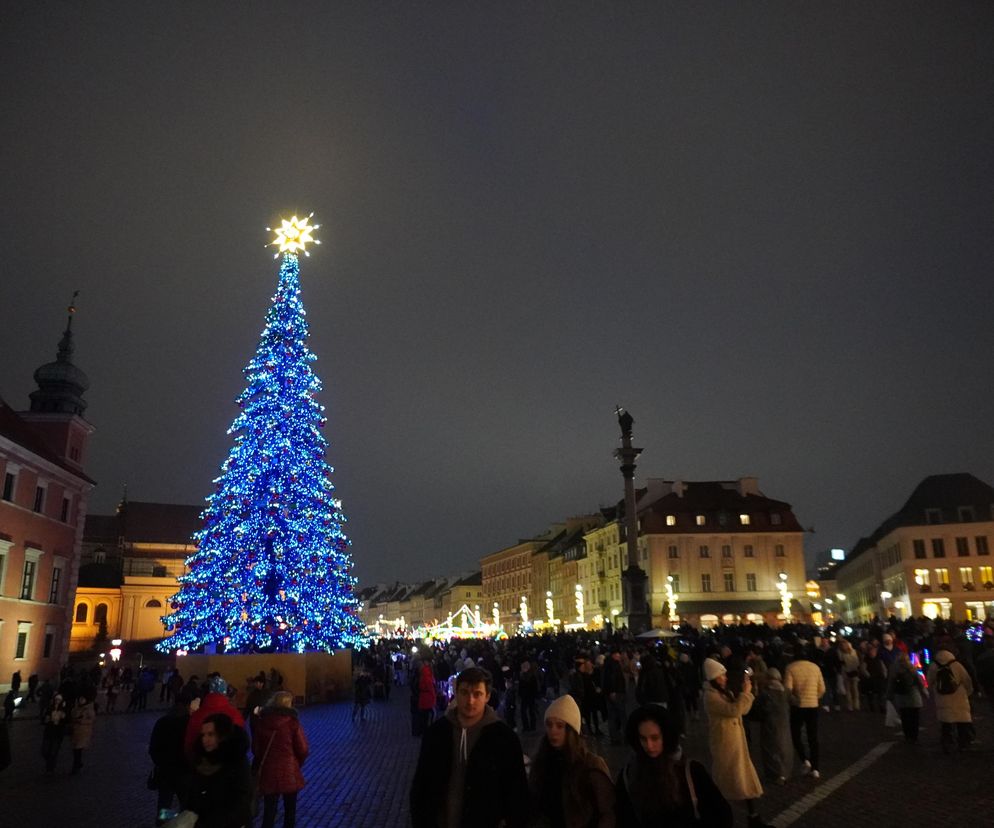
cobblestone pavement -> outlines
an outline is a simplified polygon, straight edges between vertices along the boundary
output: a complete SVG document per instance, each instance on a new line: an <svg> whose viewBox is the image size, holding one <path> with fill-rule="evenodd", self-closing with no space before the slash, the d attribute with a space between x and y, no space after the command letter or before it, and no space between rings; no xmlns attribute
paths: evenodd
<svg viewBox="0 0 994 828"><path fill-rule="evenodd" d="M989 773L994 752L994 725L986 699L974 702L979 742L969 752L944 755L938 746L938 729L930 712L924 714L920 745L909 746L883 725L882 716L868 713L830 713L821 715L822 779L817 782L796 775L784 786L769 786L761 804L764 817L781 828L791 825L832 828L887 828L910 823L992 825L994 789ZM0 775L0 828L54 828L68 824L78 828L143 828L154 823L155 794L144 787L150 766L147 754L147 739L160 710L99 716L82 774L70 776L71 753L67 739L54 777L43 774L40 756L40 728L36 718L15 721L11 727L14 764ZM362 826L406 828L408 791L419 744L411 735L406 692L400 690L389 701L371 704L366 722L352 723L350 704L320 705L303 710L300 716L311 742L312 754L304 770L309 783L299 798L298 823L299 828ZM708 763L705 722L691 722L686 754ZM616 772L627 758L627 749L596 740L595 745ZM530 753L537 744L537 734L523 734L524 748ZM744 811L738 807L736 826L745 826Z"/></svg>

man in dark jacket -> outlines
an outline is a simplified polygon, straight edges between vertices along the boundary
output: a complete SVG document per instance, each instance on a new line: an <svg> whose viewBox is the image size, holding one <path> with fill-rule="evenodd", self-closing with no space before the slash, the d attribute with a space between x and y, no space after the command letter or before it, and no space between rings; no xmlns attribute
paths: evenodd
<svg viewBox="0 0 994 828"><path fill-rule="evenodd" d="M455 706L428 728L424 735L410 794L410 809L414 828L521 828L527 821L528 791L521 746L517 736L486 703L490 693L491 675L484 669L471 667L462 671L456 679Z"/></svg>
<svg viewBox="0 0 994 828"><path fill-rule="evenodd" d="M606 700L608 725L611 744L618 745L622 744L622 735L625 722L626 692L627 686L621 663L621 656L620 649L616 646L611 649L610 657L605 663L602 675L603 691Z"/></svg>
<svg viewBox="0 0 994 828"><path fill-rule="evenodd" d="M192 695L183 691L177 696L171 710L157 720L152 730L148 751L154 765L154 772L148 783L158 791L156 825L162 825L170 818L164 814L172 807L174 797L180 798L187 768L184 753L184 737L189 716L189 704L192 700Z"/></svg>

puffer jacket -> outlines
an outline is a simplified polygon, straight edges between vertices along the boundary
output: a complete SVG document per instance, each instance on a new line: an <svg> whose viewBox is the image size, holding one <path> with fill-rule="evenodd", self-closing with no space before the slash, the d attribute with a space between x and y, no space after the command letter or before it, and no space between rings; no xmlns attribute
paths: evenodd
<svg viewBox="0 0 994 828"><path fill-rule="evenodd" d="M825 694L826 689L822 671L817 665L806 659L799 659L789 664L786 668L783 685L790 695L792 705L802 708L817 708L821 697Z"/></svg>
<svg viewBox="0 0 994 828"><path fill-rule="evenodd" d="M309 746L295 708L266 707L256 721L253 730L253 765L258 774L258 790L263 795L293 793L301 790L306 784L300 768L309 754Z"/></svg>

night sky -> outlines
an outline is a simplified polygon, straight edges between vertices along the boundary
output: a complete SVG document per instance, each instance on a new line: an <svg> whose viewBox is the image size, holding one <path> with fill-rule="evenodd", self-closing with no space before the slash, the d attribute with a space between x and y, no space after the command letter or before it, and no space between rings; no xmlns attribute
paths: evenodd
<svg viewBox="0 0 994 828"><path fill-rule="evenodd" d="M278 277L264 228L293 213L315 212L323 243L300 269L328 422L329 454L361 582L429 577L476 567L481 556L622 497L615 405L631 410L641 457L636 477L700 480L758 476L764 494L793 503L810 553L852 544L894 511L927 474L967 471L993 483L994 83L994 3L940 3L68 3L7 1L0 10L0 395L16 409L27 408L33 369L54 357L72 290L79 289L75 361L91 377L87 417L96 427L87 471L98 482L89 511L109 514L126 484L130 499L201 504L232 442L226 431Z"/></svg>

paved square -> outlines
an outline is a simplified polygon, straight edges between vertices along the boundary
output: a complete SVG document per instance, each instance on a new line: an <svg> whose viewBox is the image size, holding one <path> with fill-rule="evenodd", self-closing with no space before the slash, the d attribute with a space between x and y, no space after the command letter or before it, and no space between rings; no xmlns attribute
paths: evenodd
<svg viewBox="0 0 994 828"><path fill-rule="evenodd" d="M796 776L783 787L769 786L761 803L764 816L779 826L795 825L813 828L884 828L906 824L989 824L994 808L994 785L989 781L994 733L987 700L974 700L979 742L973 751L945 756L938 747L938 729L928 708L919 746L908 746L883 724L882 717L868 713L822 713L822 780L816 783ZM11 727L14 763L0 775L0 828L54 828L68 824L78 828L141 828L154 825L155 794L144 787L151 765L147 755L148 736L160 710L99 716L82 774L70 777L71 751L65 741L56 775L44 775L40 755L41 728L36 718L17 719ZM398 687L389 701L370 704L367 722L352 723L350 703L313 706L301 711L301 719L311 743L311 756L304 769L308 784L299 798L298 821L300 828L367 826L394 828L408 827L407 797L419 743L411 736L407 691ZM704 720L691 724L686 753L708 763ZM627 758L627 749L596 743L615 772ZM528 734L523 741L527 753L534 749L538 735ZM746 824L740 808L736 825Z"/></svg>

